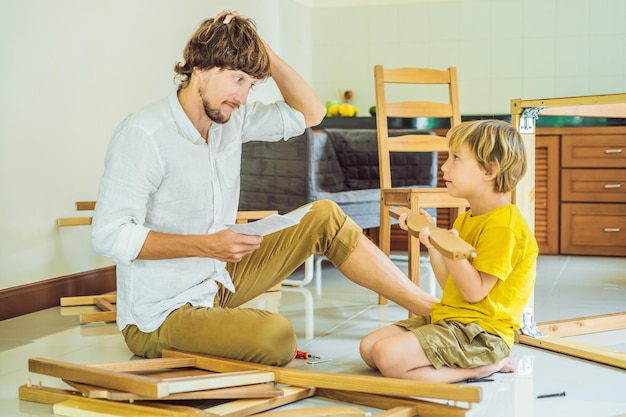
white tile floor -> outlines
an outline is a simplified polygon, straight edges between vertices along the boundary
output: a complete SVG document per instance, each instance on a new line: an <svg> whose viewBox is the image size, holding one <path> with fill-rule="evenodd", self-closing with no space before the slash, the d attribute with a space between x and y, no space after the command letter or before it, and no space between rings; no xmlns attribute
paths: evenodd
<svg viewBox="0 0 626 417"><path fill-rule="evenodd" d="M546 416L591 417L626 416L626 371L516 344L511 352L518 369L515 374L497 374L492 377L495 381L481 383L483 400L474 406L467 416L496 417L542 417ZM392 304L383 307L376 304L376 295L345 280L329 263L324 263L322 283L314 282L303 288L286 287L281 293L271 293L251 303L257 307L277 308L280 313L292 320L298 334L300 348L333 361L326 364L315 365L313 369L323 371L375 375L362 362L358 353L359 340L366 333L406 316L406 311ZM27 365L28 358L41 357L79 363L124 361L132 358L114 324L98 323L79 325L76 311L52 309L0 322L0 416L52 416L52 406L18 400L17 388L31 379L35 382L41 380L45 386L68 388L56 378L29 373ZM535 293L535 315L538 322L626 311L626 258L541 256L538 262L538 278ZM626 329L578 337L572 339L626 353ZM327 400L308 399L295 404L289 408L335 404ZM566 397L536 399L537 395L564 392ZM427 268L423 268L423 287L430 291ZM307 367L298 360L293 366ZM296 272L292 278L298 279L302 272ZM375 414L380 410L362 408Z"/></svg>

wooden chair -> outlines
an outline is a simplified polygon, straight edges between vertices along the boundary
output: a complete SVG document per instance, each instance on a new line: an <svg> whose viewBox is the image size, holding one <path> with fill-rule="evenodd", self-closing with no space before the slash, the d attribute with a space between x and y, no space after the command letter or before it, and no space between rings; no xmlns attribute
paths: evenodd
<svg viewBox="0 0 626 417"><path fill-rule="evenodd" d="M456 68L451 67L446 70L422 68L408 68L386 69L377 64L374 68L375 77L376 117L378 140L381 199L379 247L385 254L390 255L391 223L389 210L395 207L405 207L416 213L420 208L451 208L456 210L450 217L454 218L468 206L467 200L450 196L445 188L392 188L390 152L448 152L447 141L444 137L433 135L420 135L410 134L399 136L389 137L388 118L417 118L424 117L449 119L451 128L461 122L459 103ZM448 100L444 102L418 101L406 87L411 84L440 84L448 88ZM420 243L418 238L409 235L408 252L409 271L408 275L412 282L419 286L419 275ZM392 84L400 84L408 99L391 101L387 97L386 92ZM386 299L379 295L379 304L386 304Z"/></svg>

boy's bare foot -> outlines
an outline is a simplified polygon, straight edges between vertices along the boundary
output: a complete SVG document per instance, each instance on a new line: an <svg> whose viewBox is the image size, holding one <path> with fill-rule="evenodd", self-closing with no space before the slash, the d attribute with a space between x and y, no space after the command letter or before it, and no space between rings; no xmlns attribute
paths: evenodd
<svg viewBox="0 0 626 417"><path fill-rule="evenodd" d="M510 358L506 358L495 364L485 365L475 368L477 374L476 378L483 378L497 372L506 373L511 373L515 372L515 366L510 360Z"/></svg>

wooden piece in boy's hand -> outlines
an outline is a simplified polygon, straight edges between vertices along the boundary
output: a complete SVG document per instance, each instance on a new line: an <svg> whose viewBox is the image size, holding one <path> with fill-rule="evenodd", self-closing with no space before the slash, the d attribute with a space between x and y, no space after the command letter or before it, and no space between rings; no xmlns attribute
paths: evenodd
<svg viewBox="0 0 626 417"><path fill-rule="evenodd" d="M444 256L451 259L468 259L476 257L476 251L471 245L449 231L445 229L437 227L430 223L425 216L403 208L396 208L388 210L393 218L398 219L402 213L407 213L407 220L408 232L413 236L419 238L419 231L424 227L429 227L430 231L430 240L433 246Z"/></svg>

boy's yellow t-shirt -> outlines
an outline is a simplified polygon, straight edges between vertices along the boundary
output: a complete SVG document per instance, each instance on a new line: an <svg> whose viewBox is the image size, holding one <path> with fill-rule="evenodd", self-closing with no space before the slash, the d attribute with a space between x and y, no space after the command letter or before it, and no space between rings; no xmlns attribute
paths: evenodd
<svg viewBox="0 0 626 417"><path fill-rule="evenodd" d="M511 204L478 216L472 216L471 210L464 213L457 218L452 227L459 231L459 236L475 248L477 256L470 260L475 269L497 277L498 281L488 295L482 300L476 303L470 303L463 298L452 278L448 277L440 302L432 306L431 317L432 323L442 320L448 322L453 321L465 324L474 322L490 333L500 336L510 347L514 343L514 330L520 328L523 311L533 289L536 275L536 260L539 252L536 240L527 223L517 207Z"/></svg>

